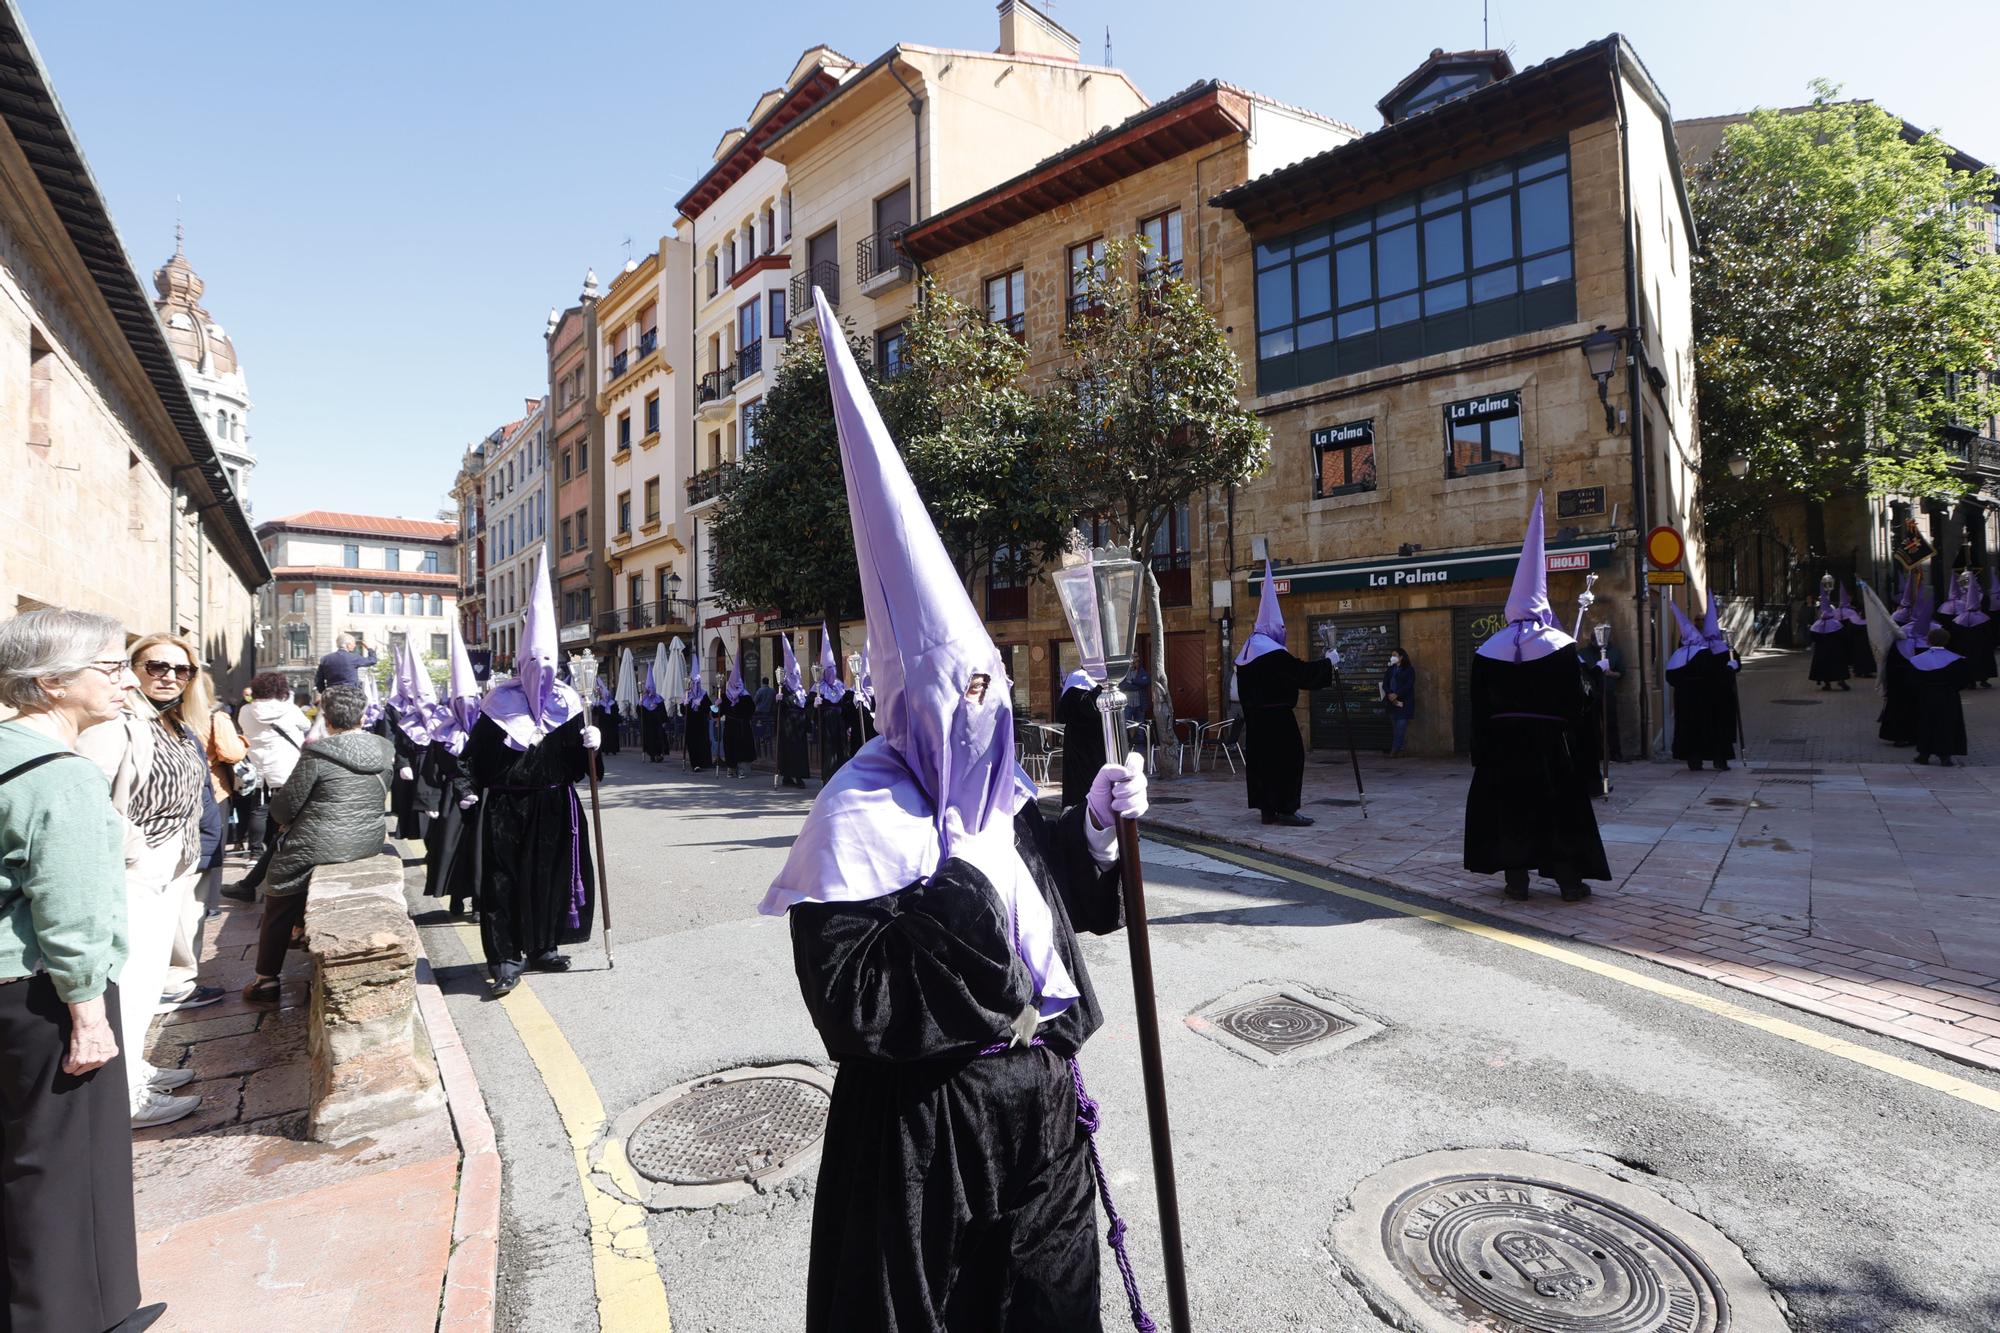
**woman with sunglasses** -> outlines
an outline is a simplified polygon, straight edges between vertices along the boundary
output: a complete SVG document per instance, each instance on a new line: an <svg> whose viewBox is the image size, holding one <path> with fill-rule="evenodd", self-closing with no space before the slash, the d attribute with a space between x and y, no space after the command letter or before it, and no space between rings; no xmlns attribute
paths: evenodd
<svg viewBox="0 0 2000 1333"><path fill-rule="evenodd" d="M171 1095L194 1078L192 1069L155 1070L144 1057L151 1020L160 1009L178 932L198 937L201 910L193 895L205 858L203 815L212 800L210 762L203 740L214 702L193 645L174 635L154 634L137 641L128 657L137 682L117 720L84 732L77 748L96 761L111 784L114 806L124 819L129 956L122 977L121 1048L126 1052L133 1127L145 1128L177 1121L199 1107L199 1097Z"/></svg>

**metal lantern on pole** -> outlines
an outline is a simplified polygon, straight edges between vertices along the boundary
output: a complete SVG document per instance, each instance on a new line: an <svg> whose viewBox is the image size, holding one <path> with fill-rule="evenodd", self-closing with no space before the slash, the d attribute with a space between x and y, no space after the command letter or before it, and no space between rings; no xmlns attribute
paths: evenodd
<svg viewBox="0 0 2000 1333"><path fill-rule="evenodd" d="M1609 687L1608 645L1612 626L1607 622L1599 622L1592 627L1592 637L1598 649L1599 689L1601 794L1608 796L1611 787L1608 750L1608 741L1611 711L1613 703Z"/></svg>
<svg viewBox="0 0 2000 1333"><path fill-rule="evenodd" d="M1126 931L1133 977L1135 1005L1172 1328L1183 1333L1191 1327L1171 1138L1136 820L1121 818L1116 821L1121 858ZM1128 549L1102 548L1086 552L1079 537L1073 534L1070 552L1052 578L1074 637L1083 671L1104 683L1098 699L1106 756L1123 757L1122 718L1126 697L1118 684L1131 668L1142 568Z"/></svg>
<svg viewBox="0 0 2000 1333"><path fill-rule="evenodd" d="M569 660L572 686L587 703L593 696L599 670L599 659L586 647L580 652L571 656Z"/></svg>

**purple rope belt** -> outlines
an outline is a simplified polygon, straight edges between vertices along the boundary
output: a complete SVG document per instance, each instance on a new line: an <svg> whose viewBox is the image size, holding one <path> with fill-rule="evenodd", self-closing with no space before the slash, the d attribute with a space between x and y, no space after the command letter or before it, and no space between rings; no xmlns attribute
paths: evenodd
<svg viewBox="0 0 2000 1333"><path fill-rule="evenodd" d="M496 785L488 788L489 791L516 794L532 794L541 792L561 790L566 793L570 828L570 850L571 876L570 895L566 919L569 929L581 928L581 909L585 899L585 887L580 865L581 837L581 806L573 786L566 784L551 784L546 786L516 786Z"/></svg>

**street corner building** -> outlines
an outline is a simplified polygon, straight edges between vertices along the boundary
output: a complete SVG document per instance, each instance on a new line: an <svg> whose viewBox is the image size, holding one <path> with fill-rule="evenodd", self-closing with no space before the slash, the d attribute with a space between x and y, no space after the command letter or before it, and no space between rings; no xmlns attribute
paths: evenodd
<svg viewBox="0 0 2000 1333"><path fill-rule="evenodd" d="M8 613L62 605L115 615L132 635L171 630L197 643L225 696L249 678L256 630L254 593L270 575L237 490L251 463L241 424L248 405L232 345L199 305L201 286L180 250L154 276L160 300L149 299L120 241L101 192L13 5L0 9L0 179L0 336L11 350L0 373L0 422L17 449L0 496L0 607Z"/></svg>
<svg viewBox="0 0 2000 1333"><path fill-rule="evenodd" d="M1687 534L1687 568L1700 569L1690 278L1692 228L1667 101L1627 42L1616 34L1519 72L1503 51L1436 52L1380 100L1383 128L1214 196L1242 225L1219 232L1223 310L1274 444L1268 470L1237 493L1217 552L1254 598L1262 590L1250 538L1264 539L1287 618L1334 629L1359 744L1386 749L1389 724L1375 693L1387 652L1401 643L1417 665L1417 708L1408 743L1414 752L1466 752L1470 734L1469 665L1474 648L1499 627L1525 520L1538 490L1548 493L1548 586L1557 618L1571 629L1588 572L1601 576L1584 629L1605 620L1643 686L1620 691L1623 728L1645 734L1659 715L1659 606L1648 599L1639 538L1656 524ZM1324 690L1310 701L1309 744L1342 744L1337 696Z"/></svg>

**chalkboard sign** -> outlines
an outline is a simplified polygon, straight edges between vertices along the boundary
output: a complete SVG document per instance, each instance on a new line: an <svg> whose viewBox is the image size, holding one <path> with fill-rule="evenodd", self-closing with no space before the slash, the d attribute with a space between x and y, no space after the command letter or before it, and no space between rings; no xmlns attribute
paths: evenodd
<svg viewBox="0 0 2000 1333"><path fill-rule="evenodd" d="M1507 625L1504 606L1460 607L1452 609L1452 642L1454 749L1459 754L1469 753L1471 744L1470 676L1473 657L1478 646Z"/></svg>
<svg viewBox="0 0 2000 1333"><path fill-rule="evenodd" d="M1363 751L1387 751L1390 743L1390 726L1386 708L1378 696L1378 688L1399 634L1399 616L1392 611L1367 614L1308 617L1307 628L1312 660L1325 656L1320 641L1320 625L1331 625L1334 629L1335 645L1341 656L1339 672L1347 699L1347 722L1352 728L1354 748ZM1348 741L1341 714L1340 693L1331 688L1310 693L1308 743L1315 749L1346 749Z"/></svg>

